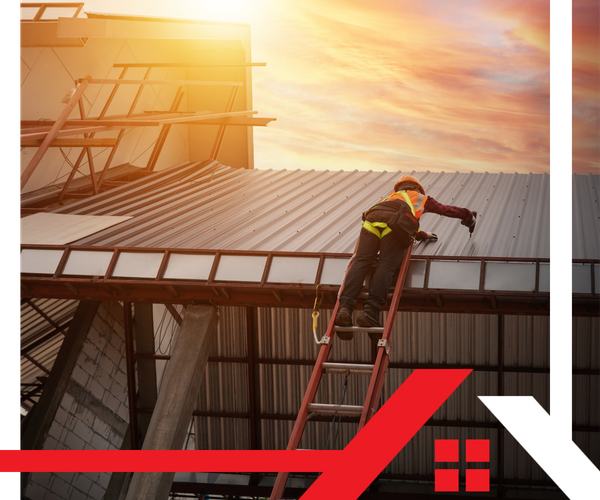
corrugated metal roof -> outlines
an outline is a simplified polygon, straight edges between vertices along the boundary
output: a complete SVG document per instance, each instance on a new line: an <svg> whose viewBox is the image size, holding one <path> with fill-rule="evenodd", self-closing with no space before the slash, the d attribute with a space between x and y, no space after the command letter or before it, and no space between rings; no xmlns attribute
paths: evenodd
<svg viewBox="0 0 600 500"><path fill-rule="evenodd" d="M81 245L209 249L352 253L359 232L362 212L389 193L399 175L409 173L418 177L430 195L442 203L466 207L479 213L478 226L471 239L458 220L426 214L421 219L423 229L437 233L440 242L416 245L413 254L422 255L549 258L549 176L545 174L519 174L345 171L263 170L243 170L230 168L211 161L179 165L123 186L55 210L55 213L134 216L132 220L74 242Z"/></svg>
<svg viewBox="0 0 600 500"><path fill-rule="evenodd" d="M572 251L574 259L600 259L600 206L599 201L600 179L600 175L575 175L573 177L573 228Z"/></svg>

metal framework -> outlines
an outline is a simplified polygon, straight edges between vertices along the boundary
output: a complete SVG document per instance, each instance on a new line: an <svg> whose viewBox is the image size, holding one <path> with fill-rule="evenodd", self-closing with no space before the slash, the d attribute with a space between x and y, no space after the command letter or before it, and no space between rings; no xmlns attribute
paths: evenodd
<svg viewBox="0 0 600 500"><path fill-rule="evenodd" d="M282 360L258 358L255 349L256 306L313 308L316 289L323 293L322 308L333 308L339 285L323 283L326 262L334 261L344 265L351 254L275 252L247 252L140 248L22 245L23 251L59 251L57 263L45 274L23 273L22 278L22 293L26 300L33 297L69 299L164 303L177 322L181 324L182 317L172 304L189 304L208 303L220 305L246 307L248 356L243 358L209 358L210 363L246 363L248 367L249 413L196 412L195 417L214 416L249 419L253 447L260 447L260 421L274 419L296 419L295 415L270 415L261 413L257 398L260 385L258 368L261 364L314 365L314 360ZM477 371L498 371L499 395L503 393L502 380L504 373L548 373L547 368L503 367L503 314L549 315L549 293L540 290L541 266L548 266L549 259L527 259L421 256L412 256L410 270L420 269L424 276L421 288L406 286L397 310L402 311L481 313L497 315L499 323L498 360L496 366L454 366L454 368L471 368ZM485 269L488 264L507 263L528 263L535 266L535 286L532 292L487 290ZM478 287L473 290L429 289L433 264L440 261L479 263ZM274 262L281 258L314 259L318 262L313 277L302 283L279 283L269 281ZM262 257L263 267L253 271L260 276L258 282L218 281L220 263L227 257ZM212 258L206 272L206 279L166 279L171 259L177 255ZM140 278L116 276L115 271L120 258L128 252L138 256L155 255L158 265L152 277ZM107 254L107 265L103 275L85 276L67 274L69 258L77 252L98 252ZM592 293L574 295L574 314L583 316L598 315L598 304L594 276L600 261L587 260L573 262L590 266ZM125 317L128 373L133 373L136 359L169 359L168 355L136 354L132 346L131 318ZM64 332L66 325L62 325L24 348L23 354ZM389 369L436 368L431 364L390 363ZM150 408L137 408L134 400L130 405L134 428L138 413L149 413ZM598 370L574 370L585 375L598 375ZM431 425L463 425L449 422L432 422ZM353 421L349 416L343 420Z"/></svg>
<svg viewBox="0 0 600 500"><path fill-rule="evenodd" d="M145 249L93 247L23 245L23 250L60 250L60 259L50 275L23 274L22 279L24 297L47 297L95 300L142 301L167 304L167 308L179 324L182 318L172 304L208 303L247 307L247 330L248 356L244 358L209 358L210 363L248 363L249 392L252 403L248 414L234 413L211 415L250 419L250 428L259 429L261 420L274 418L287 419L295 416L274 416L261 414L255 400L258 384L258 365L263 364L314 365L314 360L275 360L258 358L254 352L253 308L260 306L281 307L312 307L316 288L323 292L323 308L333 308L339 286L320 283L327 259L346 261L351 255L328 253L249 252L165 249ZM499 332L503 331L503 314L525 314L548 315L549 293L540 291L540 266L548 264L548 259L524 259L453 257L454 262L468 261L480 263L479 286L477 290L441 290L428 288L432 263L439 261L448 261L448 258L433 256L413 256L411 262L419 262L426 267L423 288L405 288L398 310L441 312L473 312L499 315ZM485 265L498 262L529 262L536 266L536 285L534 292L486 291ZM270 283L269 277L274 258L318 258L317 271L312 283ZM264 256L264 268L260 270L261 280L256 283L217 280L219 265L223 256ZM192 256L214 256L205 280L181 280L165 279L171 256L181 254ZM128 252L147 254L159 254L159 267L154 277L134 279L114 276L115 269L121 255ZM65 274L65 270L71 253L79 251L108 252L110 259L104 275L83 277ZM520 367L503 367L502 335L499 335L499 358L496 366L467 366L478 371L499 371L499 393L502 393L502 374L510 372L525 373L548 373L548 369ZM129 367L138 359L170 359L165 355L139 355L128 348ZM577 294L574 302L596 300L595 280L592 284L591 294ZM389 369L436 367L431 365L404 363L391 363ZM64 331L64 325L36 341L36 345ZM586 260L575 263L589 265L592 276L600 262ZM578 305L574 313L586 316L594 312L584 306ZM575 370L582 374L597 375L599 370ZM150 409L141 408L136 410L143 413ZM254 437L255 446L261 441ZM196 413L201 417L208 414ZM125 320L127 326L131 320Z"/></svg>
<svg viewBox="0 0 600 500"><path fill-rule="evenodd" d="M81 151L60 193L58 201L63 200L83 162L84 157L88 157L92 191L88 194L88 188L68 194L80 196L99 193L104 184L106 175L126 130L133 127L162 126L152 153L145 169L146 174L153 171L172 124L197 124L220 125L210 158L217 158L227 126L266 126L273 118L252 119L248 117L258 112L252 110L233 112L233 107L241 82L177 80L149 80L151 69L158 67L196 68L201 67L242 67L264 66L265 63L202 65L171 63L120 63L112 65L123 69L117 79L95 79L88 75L75 81L75 86L63 110L57 120L40 122L28 120L21 121L21 147L36 147L37 151L21 175L21 189L23 189L50 147L82 147ZM232 92L226 107L226 112L216 113L205 111L181 113L177 111L184 94L182 87L190 85L207 86L232 86ZM147 85L177 85L179 88L169 111L156 112L134 113L142 92ZM108 84L114 86L98 117L86 117L82 97L89 84ZM121 85L140 85L126 116L106 116L118 90ZM110 153L98 177L93 162L92 147L111 148ZM47 6L79 7L76 16L84 4L21 4L25 7L41 7L35 17L40 17ZM129 68L147 68L143 79L124 79ZM103 139L94 139L95 133L119 130L117 138ZM79 106L81 119L67 119L75 107ZM81 135L85 138L75 139L59 139L59 137ZM108 182L105 189L113 186Z"/></svg>

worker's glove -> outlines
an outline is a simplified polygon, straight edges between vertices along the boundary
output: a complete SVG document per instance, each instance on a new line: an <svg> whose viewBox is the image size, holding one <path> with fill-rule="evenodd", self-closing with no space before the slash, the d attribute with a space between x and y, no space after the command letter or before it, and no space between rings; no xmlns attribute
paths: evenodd
<svg viewBox="0 0 600 500"><path fill-rule="evenodd" d="M473 217L471 221L469 223L464 220L461 221L461 224L467 226L469 229L470 236L472 234L474 230L476 225L476 222L477 212L475 211L472 212Z"/></svg>
<svg viewBox="0 0 600 500"><path fill-rule="evenodd" d="M433 242L438 241L438 238L436 234L434 233L427 232L426 235L425 240Z"/></svg>

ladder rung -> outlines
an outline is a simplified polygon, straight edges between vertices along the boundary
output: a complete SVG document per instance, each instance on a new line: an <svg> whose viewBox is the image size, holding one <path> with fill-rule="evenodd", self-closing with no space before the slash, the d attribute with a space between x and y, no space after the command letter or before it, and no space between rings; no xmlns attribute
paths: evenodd
<svg viewBox="0 0 600 500"><path fill-rule="evenodd" d="M368 298L369 294L366 292L361 292L360 294L359 292L358 298L364 299ZM392 292L388 293L387 298L387 299L391 299L393 296L394 287L393 289L392 287Z"/></svg>
<svg viewBox="0 0 600 500"><path fill-rule="evenodd" d="M344 363L324 362L322 366L323 366L323 370L327 373L339 373L343 374L347 372L351 374L371 374L375 365L369 364L356 364Z"/></svg>
<svg viewBox="0 0 600 500"><path fill-rule="evenodd" d="M343 327L335 326L333 331L340 332L365 332L384 333L384 327L363 327L357 326L347 327Z"/></svg>
<svg viewBox="0 0 600 500"><path fill-rule="evenodd" d="M348 405L326 404L320 404L312 403L308 405L308 411L320 415L329 415L331 416L335 414L339 416L359 416L362 414L363 406Z"/></svg>

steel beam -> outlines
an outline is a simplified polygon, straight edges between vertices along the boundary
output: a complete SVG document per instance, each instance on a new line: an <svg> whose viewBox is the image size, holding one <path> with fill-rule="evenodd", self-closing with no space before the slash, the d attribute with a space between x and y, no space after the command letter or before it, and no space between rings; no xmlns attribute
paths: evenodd
<svg viewBox="0 0 600 500"><path fill-rule="evenodd" d="M136 353L136 361L138 389L137 403L139 407L148 408L154 408L157 398L157 386L156 363L154 359L140 359L139 354L155 354L154 332L152 304L144 303L134 303L134 326ZM138 415L138 426L139 442L143 443L150 421L150 416L145 414L143 415Z"/></svg>
<svg viewBox="0 0 600 500"><path fill-rule="evenodd" d="M55 139L57 134L83 94L91 80L91 76L86 76L80 83L66 105L44 140L40 143L39 148L21 175L21 190L23 189L37 167L50 146Z"/></svg>
<svg viewBox="0 0 600 500"><path fill-rule="evenodd" d="M256 335L257 333L257 313L256 308L246 307L246 314L247 344L248 381L249 413L249 425L251 449L262 449L262 441L260 415L260 368L255 362L258 347Z"/></svg>
<svg viewBox="0 0 600 500"><path fill-rule="evenodd" d="M137 395L135 369L134 336L133 329L132 304L129 302L123 302L124 312L124 329L126 357L128 398L129 414L130 444L132 450L139 449L139 440L137 416Z"/></svg>

